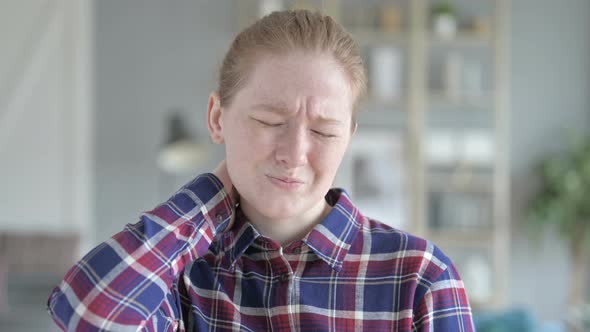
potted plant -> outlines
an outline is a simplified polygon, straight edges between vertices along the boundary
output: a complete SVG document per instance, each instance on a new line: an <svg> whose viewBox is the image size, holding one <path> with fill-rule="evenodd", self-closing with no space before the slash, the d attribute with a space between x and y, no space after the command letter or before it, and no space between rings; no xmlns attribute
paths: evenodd
<svg viewBox="0 0 590 332"><path fill-rule="evenodd" d="M587 300L587 276L590 259L590 138L573 144L566 153L546 159L541 163L540 172L542 183L542 187L533 198L530 205L528 225L534 230L540 231L551 225L559 231L568 245L572 264L569 300L572 309L581 308Z"/></svg>
<svg viewBox="0 0 590 332"><path fill-rule="evenodd" d="M451 39L455 37L457 30L457 14L455 6L451 2L447 1L442 1L433 5L431 9L432 21L433 30L435 35L441 38L447 39Z"/></svg>

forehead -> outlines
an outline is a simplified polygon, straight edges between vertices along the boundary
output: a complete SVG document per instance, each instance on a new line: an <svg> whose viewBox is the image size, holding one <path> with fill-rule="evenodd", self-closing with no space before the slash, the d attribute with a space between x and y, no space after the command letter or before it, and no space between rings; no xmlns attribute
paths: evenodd
<svg viewBox="0 0 590 332"><path fill-rule="evenodd" d="M296 110L301 106L322 113L332 113L336 111L344 116L350 116L353 102L350 83L341 66L330 56L326 54L302 53L297 53L286 55L264 55L258 58L251 68L248 80L236 96L248 105L267 104L283 108Z"/></svg>

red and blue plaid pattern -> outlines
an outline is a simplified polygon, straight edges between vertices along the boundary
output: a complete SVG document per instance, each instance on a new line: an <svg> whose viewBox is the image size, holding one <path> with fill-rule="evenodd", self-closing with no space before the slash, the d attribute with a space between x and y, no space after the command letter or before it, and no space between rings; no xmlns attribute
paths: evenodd
<svg viewBox="0 0 590 332"><path fill-rule="evenodd" d="M48 302L48 310L61 330L74 331L474 331L471 311L462 282L450 260L433 244L365 217L354 206L344 191L333 189L325 197L333 208L329 215L303 239L284 247L258 233L239 208L234 209L219 180L213 174L203 174L185 186L166 202L149 212L144 213L138 223L131 225L91 251L67 273L62 283L53 290Z"/></svg>

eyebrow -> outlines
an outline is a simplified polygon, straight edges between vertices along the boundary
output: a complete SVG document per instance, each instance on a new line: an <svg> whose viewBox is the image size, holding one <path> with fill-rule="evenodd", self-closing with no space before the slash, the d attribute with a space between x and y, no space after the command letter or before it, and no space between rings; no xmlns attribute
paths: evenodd
<svg viewBox="0 0 590 332"><path fill-rule="evenodd" d="M279 115L288 115L292 113L288 108L288 107L282 104L266 104L257 104L252 107L256 110L260 110L268 112L275 113ZM323 123L334 124L343 124L343 122L339 120L332 118L328 118L321 116L317 116L318 120Z"/></svg>
<svg viewBox="0 0 590 332"><path fill-rule="evenodd" d="M284 114L288 114L291 113L286 105L280 104L266 104L262 103L264 104L257 104L252 107L256 110L262 110L274 113Z"/></svg>

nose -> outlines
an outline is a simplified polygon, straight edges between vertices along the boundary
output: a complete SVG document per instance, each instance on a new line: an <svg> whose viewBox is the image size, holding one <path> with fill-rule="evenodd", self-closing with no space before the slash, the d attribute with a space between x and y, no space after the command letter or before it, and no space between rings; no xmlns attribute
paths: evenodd
<svg viewBox="0 0 590 332"><path fill-rule="evenodd" d="M283 134L278 139L276 143L275 157L277 162L282 166L289 169L299 167L307 164L308 160L308 155L310 144L306 129L302 126L288 126Z"/></svg>

